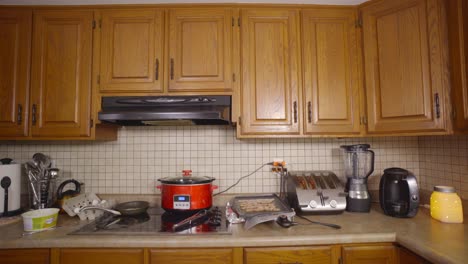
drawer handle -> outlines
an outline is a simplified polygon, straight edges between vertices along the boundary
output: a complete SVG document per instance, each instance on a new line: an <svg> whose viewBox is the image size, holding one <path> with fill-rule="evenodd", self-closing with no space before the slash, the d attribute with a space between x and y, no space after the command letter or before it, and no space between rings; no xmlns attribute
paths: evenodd
<svg viewBox="0 0 468 264"><path fill-rule="evenodd" d="M36 104L33 104L32 107L32 125L36 125L36 116L37 108Z"/></svg>
<svg viewBox="0 0 468 264"><path fill-rule="evenodd" d="M311 103L309 100L308 105L308 123L311 123L312 121L312 114Z"/></svg>
<svg viewBox="0 0 468 264"><path fill-rule="evenodd" d="M174 60L175 59L171 58L170 63L170 77L172 81L174 78Z"/></svg>
<svg viewBox="0 0 468 264"><path fill-rule="evenodd" d="M293 104L293 109L294 123L297 123L297 103L295 100Z"/></svg>
<svg viewBox="0 0 468 264"><path fill-rule="evenodd" d="M17 124L20 125L21 125L22 121L23 108L21 104L18 104L17 117Z"/></svg>
<svg viewBox="0 0 468 264"><path fill-rule="evenodd" d="M304 264L301 262L280 262L277 264Z"/></svg>
<svg viewBox="0 0 468 264"><path fill-rule="evenodd" d="M155 66L155 80L158 80L159 78L159 59L156 59Z"/></svg>

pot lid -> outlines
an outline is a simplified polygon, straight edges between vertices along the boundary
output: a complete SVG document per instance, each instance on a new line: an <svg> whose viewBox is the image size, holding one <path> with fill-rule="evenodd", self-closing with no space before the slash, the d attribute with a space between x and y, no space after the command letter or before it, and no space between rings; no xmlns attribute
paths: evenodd
<svg viewBox="0 0 468 264"><path fill-rule="evenodd" d="M167 177L159 179L157 180L165 184L182 184L180 185L189 184L196 184L209 183L215 180L215 178L204 176L192 176L191 174L192 170L184 170L183 172L183 176L173 177Z"/></svg>

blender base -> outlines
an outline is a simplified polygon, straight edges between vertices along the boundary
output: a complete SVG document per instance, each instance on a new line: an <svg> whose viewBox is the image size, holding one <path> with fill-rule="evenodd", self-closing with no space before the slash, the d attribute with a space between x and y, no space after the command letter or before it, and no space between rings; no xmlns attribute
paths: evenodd
<svg viewBox="0 0 468 264"><path fill-rule="evenodd" d="M371 205L371 201L370 197L366 199L356 199L348 197L347 197L346 201L347 199L346 211L351 212L359 212L366 213L370 212Z"/></svg>

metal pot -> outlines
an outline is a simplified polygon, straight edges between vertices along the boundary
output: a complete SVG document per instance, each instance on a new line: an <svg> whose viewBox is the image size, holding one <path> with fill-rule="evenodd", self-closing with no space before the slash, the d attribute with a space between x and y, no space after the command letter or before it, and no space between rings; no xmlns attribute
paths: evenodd
<svg viewBox="0 0 468 264"><path fill-rule="evenodd" d="M212 194L214 189L217 189L217 186L213 186L212 183L215 179L210 177L197 177L191 176L191 170L183 170L183 177L170 177L158 179L162 184L156 188L161 189L162 197L161 196L162 203L162 208L167 211L183 212L192 211L196 211L204 209L209 209L212 205Z"/></svg>

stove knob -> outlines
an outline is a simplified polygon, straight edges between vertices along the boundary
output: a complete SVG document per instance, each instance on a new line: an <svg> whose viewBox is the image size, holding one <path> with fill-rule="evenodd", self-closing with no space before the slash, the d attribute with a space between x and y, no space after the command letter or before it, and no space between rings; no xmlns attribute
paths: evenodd
<svg viewBox="0 0 468 264"><path fill-rule="evenodd" d="M337 207L337 203L336 200L331 200L330 203L329 203L332 208L336 208Z"/></svg>
<svg viewBox="0 0 468 264"><path fill-rule="evenodd" d="M311 200L313 201L310 201L309 206L312 208L316 208L317 206L317 202L315 200Z"/></svg>

